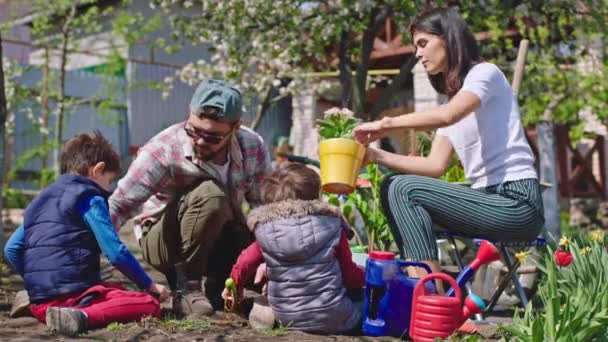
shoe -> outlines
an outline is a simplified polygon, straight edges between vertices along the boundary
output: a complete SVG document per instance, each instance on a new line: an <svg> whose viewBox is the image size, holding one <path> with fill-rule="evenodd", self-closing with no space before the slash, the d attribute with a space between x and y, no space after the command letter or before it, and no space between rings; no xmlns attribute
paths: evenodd
<svg viewBox="0 0 608 342"><path fill-rule="evenodd" d="M76 308L58 307L48 307L46 315L46 325L51 332L55 332L59 334L73 337L85 331L87 327L87 317L84 312Z"/></svg>
<svg viewBox="0 0 608 342"><path fill-rule="evenodd" d="M211 304L214 310L222 310L224 307L224 301L221 295L224 289L225 285L225 281L219 281L215 278L206 276L202 278L202 288L205 295Z"/></svg>
<svg viewBox="0 0 608 342"><path fill-rule="evenodd" d="M259 296L254 299L254 303L249 315L249 323L254 330L269 330L274 327L275 319L273 312L271 308L268 303L267 298L263 296Z"/></svg>
<svg viewBox="0 0 608 342"><path fill-rule="evenodd" d="M25 316L31 316L30 308L29 307L30 303L28 294L26 290L22 290L16 293L9 315L10 318L15 318Z"/></svg>
<svg viewBox="0 0 608 342"><path fill-rule="evenodd" d="M186 290L178 290L173 292L172 299L172 306L174 314L179 317L186 317L197 318L207 317L213 315L214 310L208 299L201 290L200 286L200 282L193 281L188 283Z"/></svg>

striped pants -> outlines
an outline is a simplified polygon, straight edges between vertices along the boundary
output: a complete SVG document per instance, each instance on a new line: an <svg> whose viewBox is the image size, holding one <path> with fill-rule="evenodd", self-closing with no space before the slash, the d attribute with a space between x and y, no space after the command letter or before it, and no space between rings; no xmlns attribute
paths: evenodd
<svg viewBox="0 0 608 342"><path fill-rule="evenodd" d="M540 186L537 179L526 179L506 182L481 189L474 189L461 185L448 183L444 181L428 177L409 175L393 175L386 178L382 185L382 204L394 237L403 258L414 260L437 260L438 256L436 240L433 230L434 223L449 231L473 237L507 242L518 241L527 241L537 237L544 223L543 207Z"/></svg>

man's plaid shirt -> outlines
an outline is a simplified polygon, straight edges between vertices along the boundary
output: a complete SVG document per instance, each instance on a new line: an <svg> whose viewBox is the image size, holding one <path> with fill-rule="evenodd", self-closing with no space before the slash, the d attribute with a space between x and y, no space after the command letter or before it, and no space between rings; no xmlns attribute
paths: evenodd
<svg viewBox="0 0 608 342"><path fill-rule="evenodd" d="M175 195L203 178L213 177L220 180L216 170L207 163L196 159L194 155L191 140L184 131L185 121L169 127L155 136L139 150L136 158L130 166L126 175L121 179L109 200L111 218L117 230L130 218L138 214L134 219L136 238L141 238L141 224L149 220L156 221L161 215L166 206L174 199ZM230 145L230 162L228 174L228 188L232 198L238 206L245 200L253 206L259 203L259 189L262 179L270 170L271 166L269 153L260 136L249 128L241 127L232 138Z"/></svg>

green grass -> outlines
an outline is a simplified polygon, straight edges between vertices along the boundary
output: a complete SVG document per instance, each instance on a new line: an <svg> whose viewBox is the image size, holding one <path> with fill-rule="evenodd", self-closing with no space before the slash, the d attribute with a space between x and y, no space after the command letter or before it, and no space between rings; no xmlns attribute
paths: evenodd
<svg viewBox="0 0 608 342"><path fill-rule="evenodd" d="M115 322L110 324L106 327L106 330L110 332L114 332L124 330L134 325L130 324L124 324Z"/></svg>
<svg viewBox="0 0 608 342"><path fill-rule="evenodd" d="M483 340L481 336L477 335L470 335L454 334L443 341L454 342L480 342Z"/></svg>
<svg viewBox="0 0 608 342"><path fill-rule="evenodd" d="M140 323L146 328L152 327L159 328L164 330L173 331L186 330L190 331L195 330L205 330L209 328L209 322L205 320L199 319L176 319L172 318L164 319L150 318L146 318Z"/></svg>
<svg viewBox="0 0 608 342"><path fill-rule="evenodd" d="M287 327L280 325L278 327L271 329L263 330L259 331L264 335L271 337L278 337L286 335L288 332Z"/></svg>

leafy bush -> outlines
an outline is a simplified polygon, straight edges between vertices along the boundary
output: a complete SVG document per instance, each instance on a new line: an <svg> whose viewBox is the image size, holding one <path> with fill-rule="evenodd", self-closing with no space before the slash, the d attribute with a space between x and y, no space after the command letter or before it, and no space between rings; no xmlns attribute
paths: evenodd
<svg viewBox="0 0 608 342"><path fill-rule="evenodd" d="M394 240L386 217L381 206L380 190L382 181L384 176L376 164L368 164L366 167L366 173L359 176L359 182L368 183L364 186L360 186L357 191L351 193L346 196L346 201L341 205L344 217L351 218L354 208L361 214L369 239L368 250L388 250ZM334 195L330 197L330 203L340 207L338 197Z"/></svg>
<svg viewBox="0 0 608 342"><path fill-rule="evenodd" d="M3 188L3 206L5 209L20 208L24 208L33 200L33 195L26 194L20 191L13 189L7 188Z"/></svg>

